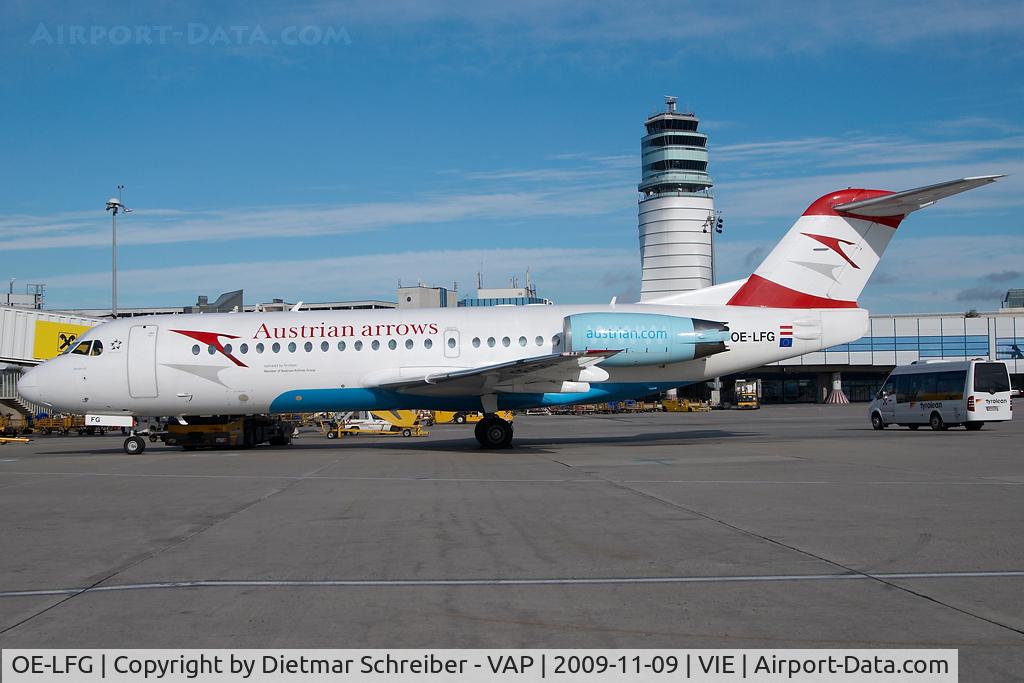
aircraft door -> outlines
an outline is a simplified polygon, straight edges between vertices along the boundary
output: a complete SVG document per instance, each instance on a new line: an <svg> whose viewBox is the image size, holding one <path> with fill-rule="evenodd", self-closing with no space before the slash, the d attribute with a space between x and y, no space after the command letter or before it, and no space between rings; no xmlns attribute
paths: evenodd
<svg viewBox="0 0 1024 683"><path fill-rule="evenodd" d="M135 325L130 328L128 343L127 364L128 387L130 396L134 398L153 398L158 397L156 369L156 349L158 326L154 325Z"/></svg>
<svg viewBox="0 0 1024 683"><path fill-rule="evenodd" d="M444 352L445 358L457 358L460 354L460 338L459 331L455 328L445 328L443 336Z"/></svg>

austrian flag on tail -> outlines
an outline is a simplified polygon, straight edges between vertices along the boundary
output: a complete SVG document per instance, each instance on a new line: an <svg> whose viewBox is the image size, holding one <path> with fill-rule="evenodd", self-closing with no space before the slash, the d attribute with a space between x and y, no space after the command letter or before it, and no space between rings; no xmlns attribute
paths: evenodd
<svg viewBox="0 0 1024 683"><path fill-rule="evenodd" d="M779 325L779 346L782 348L788 348L793 346L793 325Z"/></svg>

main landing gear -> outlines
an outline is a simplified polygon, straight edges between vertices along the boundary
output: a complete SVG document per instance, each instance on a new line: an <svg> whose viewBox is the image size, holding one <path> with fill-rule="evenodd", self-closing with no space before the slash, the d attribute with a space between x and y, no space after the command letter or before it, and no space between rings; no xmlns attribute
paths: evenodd
<svg viewBox="0 0 1024 683"><path fill-rule="evenodd" d="M482 448L493 449L501 449L511 447L513 436L513 428L511 423L492 414L488 414L475 425L475 436Z"/></svg>
<svg viewBox="0 0 1024 683"><path fill-rule="evenodd" d="M123 444L124 452L130 455L138 455L144 452L146 444L145 440L141 437L133 434L133 435L126 438Z"/></svg>

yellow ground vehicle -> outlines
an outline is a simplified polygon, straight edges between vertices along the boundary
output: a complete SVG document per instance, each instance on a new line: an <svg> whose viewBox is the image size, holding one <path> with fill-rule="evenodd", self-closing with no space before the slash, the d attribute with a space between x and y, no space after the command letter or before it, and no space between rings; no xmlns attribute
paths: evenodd
<svg viewBox="0 0 1024 683"><path fill-rule="evenodd" d="M661 402L664 412L708 412L711 410L710 405L704 402L696 401L691 401L688 399L677 400L679 399L665 399Z"/></svg>
<svg viewBox="0 0 1024 683"><path fill-rule="evenodd" d="M181 446L186 450L194 450L198 448L249 448L264 443L274 446L289 445L293 429L290 422L267 416L210 416L202 417L192 416L186 418L188 424L183 425L173 421L167 425L163 438L164 444Z"/></svg>
<svg viewBox="0 0 1024 683"><path fill-rule="evenodd" d="M31 425L25 417L19 414L12 413L5 415L0 415L0 436L10 437L14 437L25 434L29 434L33 431Z"/></svg>
<svg viewBox="0 0 1024 683"><path fill-rule="evenodd" d="M759 402L760 386L759 380L753 380L739 379L735 381L734 388L735 404L738 409L758 409L760 406Z"/></svg>
<svg viewBox="0 0 1024 683"><path fill-rule="evenodd" d="M483 419L484 413L477 411L434 411L434 420L435 424L443 424L454 423L458 424L471 423L476 423ZM513 413L510 411L500 411L495 414L510 423L513 419Z"/></svg>
<svg viewBox="0 0 1024 683"><path fill-rule="evenodd" d="M337 422L322 423L321 429L329 439L335 439L346 435L399 436L407 437L418 436L425 436L429 433L423 429L418 413L412 410L387 410L383 411L371 411L368 417L350 417Z"/></svg>
<svg viewBox="0 0 1024 683"><path fill-rule="evenodd" d="M57 415L37 418L34 423L35 429L45 435L56 433L62 435L67 435L74 429L79 427L74 417L69 415Z"/></svg>

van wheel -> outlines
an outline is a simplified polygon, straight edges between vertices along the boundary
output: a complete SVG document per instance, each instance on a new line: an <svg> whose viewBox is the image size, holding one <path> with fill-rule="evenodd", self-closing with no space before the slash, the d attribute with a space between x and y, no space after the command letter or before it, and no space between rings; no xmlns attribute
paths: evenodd
<svg viewBox="0 0 1024 683"><path fill-rule="evenodd" d="M907 425L910 430L917 430L920 426L921 425L914 424L912 425Z"/></svg>
<svg viewBox="0 0 1024 683"><path fill-rule="evenodd" d="M984 424L983 422L965 422L965 428L969 431L976 431L981 430Z"/></svg>
<svg viewBox="0 0 1024 683"><path fill-rule="evenodd" d="M873 429L878 430L883 430L886 426L880 414L876 412L871 415L871 422Z"/></svg>
<svg viewBox="0 0 1024 683"><path fill-rule="evenodd" d="M929 423L930 428L935 431L941 431L947 429L947 428L939 413L933 412L930 418Z"/></svg>

